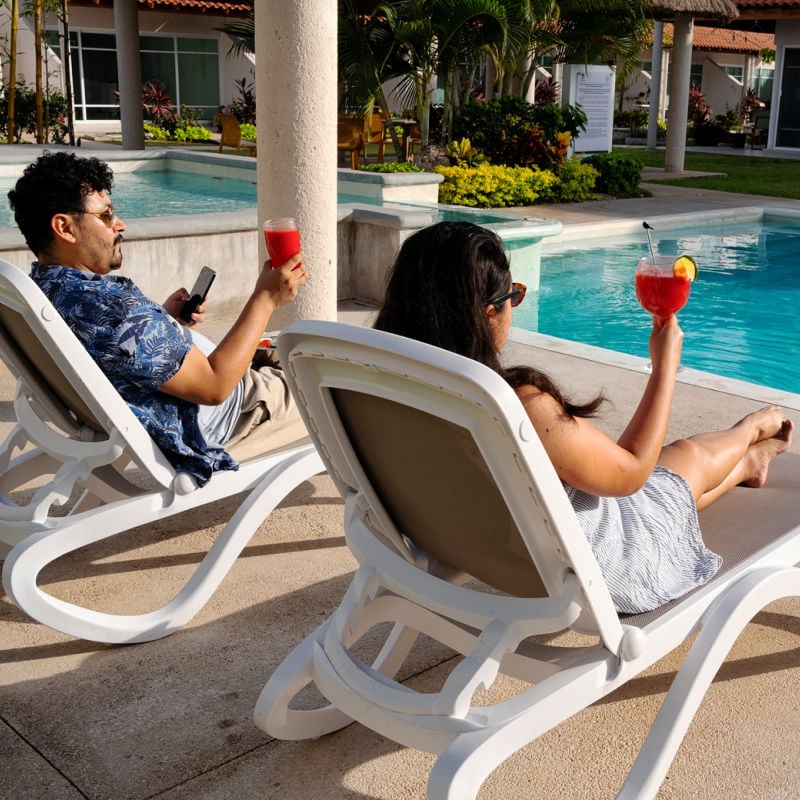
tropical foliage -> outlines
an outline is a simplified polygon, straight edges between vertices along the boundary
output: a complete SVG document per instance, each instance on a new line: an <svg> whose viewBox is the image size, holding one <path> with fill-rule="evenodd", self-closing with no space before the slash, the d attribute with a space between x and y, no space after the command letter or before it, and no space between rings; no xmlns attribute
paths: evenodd
<svg viewBox="0 0 800 800"><path fill-rule="evenodd" d="M355 98L357 106L370 111L375 104L387 113L389 105L382 93L386 80L398 79L393 98L395 105L414 108L421 125L423 142L429 142L427 121L434 87L438 82L444 98L443 144L456 137L456 122L464 105L471 101L483 61L491 62L498 79L489 89L490 97L526 96L541 58L580 63L617 62L623 75L630 68L653 27L647 0L440 0L388 0L373 5L355 0L342 0L339 33L340 79L345 87L345 96ZM552 94L552 87L542 85L543 92Z"/></svg>
<svg viewBox="0 0 800 800"><path fill-rule="evenodd" d="M45 123L41 131L41 143L64 143L67 135L67 125L66 116L67 106L66 99L61 92L50 90L43 93L39 99L34 88L27 85L21 79L17 84L14 97L13 142L17 143L22 140L23 133L33 134L37 133L37 103L42 102L41 112ZM9 107L10 93L7 87L1 87L0 92L0 128L7 131L9 124Z"/></svg>
<svg viewBox="0 0 800 800"><path fill-rule="evenodd" d="M442 123L438 138L445 145L455 137L456 122L463 106L473 100L483 63L491 63L497 82L487 90L488 97L528 96L531 83L537 80L537 68L544 57L553 62L594 63L615 62L619 80L624 80L635 64L635 59L652 34L651 4L646 0L339 0L338 55L342 102L346 111L371 114L376 106L385 118L391 117L389 99L385 94L387 81L394 79L392 106L414 109L425 144L435 139L430 117L435 85L443 94ZM233 38L232 52L254 52L254 26L252 13L248 18L233 21L220 28ZM539 89L552 102L555 87L543 81ZM397 153L401 151L396 132L390 129Z"/></svg>
<svg viewBox="0 0 800 800"><path fill-rule="evenodd" d="M201 125L195 124L202 113L201 109L194 109L183 103L175 112L171 97L162 82L155 80L146 83L142 88L142 107L145 118L144 125L145 134L148 139L160 141L178 141L182 142L205 141L211 138L211 133Z"/></svg>
<svg viewBox="0 0 800 800"><path fill-rule="evenodd" d="M18 82L14 92L9 92L7 86L3 88L3 115L2 124L8 143L20 142L23 131L35 135L37 143L46 143L49 139L61 143L69 133L72 144L73 131L72 126L71 85L68 79L66 96L50 88L46 71L46 51L43 33L43 16L46 12L54 14L62 24L66 13L66 3L58 0L27 0L23 4L18 0L0 0L0 4L10 11L10 35L2 44L2 54L7 75L17 76L17 36L20 15L32 17L31 27L34 35L35 84L31 89Z"/></svg>
<svg viewBox="0 0 800 800"><path fill-rule="evenodd" d="M507 97L496 100L484 101L472 101L464 106L454 128L454 136L466 137L494 163L516 166L537 166L557 169L561 166L572 138L578 136L580 131L585 129L586 116L579 108L567 105L563 107L553 104L541 106L529 103L520 97Z"/></svg>
<svg viewBox="0 0 800 800"><path fill-rule="evenodd" d="M241 124L256 125L256 97L254 84L244 77L234 82L238 92L238 97L234 98L231 103L231 112Z"/></svg>

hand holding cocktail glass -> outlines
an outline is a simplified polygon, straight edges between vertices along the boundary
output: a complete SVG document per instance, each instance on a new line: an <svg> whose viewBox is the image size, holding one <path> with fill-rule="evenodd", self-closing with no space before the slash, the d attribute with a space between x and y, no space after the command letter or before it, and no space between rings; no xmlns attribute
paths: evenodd
<svg viewBox="0 0 800 800"><path fill-rule="evenodd" d="M637 299L644 309L663 322L682 309L688 300L691 286L697 275L697 268L694 259L688 256L656 255L650 235L651 226L644 222L643 226L647 232L650 254L639 261L635 275L635 289ZM648 363L646 371L651 371L653 363ZM678 370L683 369L679 363Z"/></svg>

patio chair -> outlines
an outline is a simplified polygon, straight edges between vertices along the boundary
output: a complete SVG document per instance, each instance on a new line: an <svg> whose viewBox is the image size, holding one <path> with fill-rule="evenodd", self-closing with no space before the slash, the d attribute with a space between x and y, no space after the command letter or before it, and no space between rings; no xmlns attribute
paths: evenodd
<svg viewBox="0 0 800 800"><path fill-rule="evenodd" d="M79 638L109 643L138 642L162 638L186 623L205 604L263 520L296 486L325 469L301 425L288 426L268 440L269 453L252 453L258 443L249 436L230 452L241 461L238 471L217 471L202 488L189 475L175 470L77 338L33 281L18 268L0 259L0 355L18 379L14 404L16 423L0 447L0 544L10 548L3 565L3 585L10 598L31 617L53 628ZM247 495L183 588L162 608L138 615L117 615L84 608L52 596L37 586L37 576L46 565L65 554L136 527L189 511L241 492Z"/></svg>
<svg viewBox="0 0 800 800"><path fill-rule="evenodd" d="M428 798L473 799L484 779L512 753L635 677L690 636L698 634L618 798L653 797L711 680L744 625L764 606L778 597L800 594L800 571L791 566L800 560L799 456L783 455L772 464L769 485L761 490L736 489L701 515L706 542L726 559L721 572L705 585L651 613L621 618L615 611L602 575L564 490L516 394L496 373L473 361L430 346L382 332L334 323L298 322L283 332L279 348L297 399L329 471L345 501L345 534L359 567L337 610L284 660L265 685L255 708L255 723L273 737L288 739L315 737L356 720L398 743L439 754L428 781ZM436 691L412 690L395 677L419 632L463 655ZM330 705L311 707L291 700L312 682ZM501 701L484 694L502 674L526 683L500 688ZM372 663L356 646L375 652L379 634L384 647ZM571 631L559 644L553 636Z"/></svg>
<svg viewBox="0 0 800 800"><path fill-rule="evenodd" d="M751 149L763 149L766 145L768 137L768 131L770 119L770 113L767 111L758 111L755 116L753 128L751 135Z"/></svg>
<svg viewBox="0 0 800 800"><path fill-rule="evenodd" d="M407 129L407 134L405 143L406 151L406 161L413 162L415 155L415 149L418 145L421 151L423 139L422 138L421 127L419 123L415 123Z"/></svg>
<svg viewBox="0 0 800 800"><path fill-rule="evenodd" d="M366 144L377 144L378 146L376 157L376 163L384 163L385 151L386 144L392 142L391 138L387 133L386 124L380 113L374 112L369 119L365 118L362 134L362 141L361 145L364 162L368 163Z"/></svg>
<svg viewBox="0 0 800 800"><path fill-rule="evenodd" d="M248 149L250 155L255 157L257 154L257 143L255 142L242 139L241 127L237 118L231 114L225 114L219 113L218 118L221 129L218 151L221 153L224 146L235 148L238 154L241 154L242 148Z"/></svg>
<svg viewBox="0 0 800 800"><path fill-rule="evenodd" d="M364 148L363 140L364 122L360 115L339 114L337 121L337 151L342 152L350 152L350 168L356 171L359 167L359 151Z"/></svg>

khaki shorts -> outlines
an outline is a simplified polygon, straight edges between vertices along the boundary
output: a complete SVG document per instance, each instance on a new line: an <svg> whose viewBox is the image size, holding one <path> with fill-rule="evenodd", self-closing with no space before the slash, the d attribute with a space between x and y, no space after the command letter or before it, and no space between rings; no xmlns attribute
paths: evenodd
<svg viewBox="0 0 800 800"><path fill-rule="evenodd" d="M250 367L244 377L244 391L239 418L231 436L225 445L226 449L240 441L257 433L259 438L268 437L289 426L300 423L300 416L295 402L289 390L283 371L276 366L263 365L255 369Z"/></svg>

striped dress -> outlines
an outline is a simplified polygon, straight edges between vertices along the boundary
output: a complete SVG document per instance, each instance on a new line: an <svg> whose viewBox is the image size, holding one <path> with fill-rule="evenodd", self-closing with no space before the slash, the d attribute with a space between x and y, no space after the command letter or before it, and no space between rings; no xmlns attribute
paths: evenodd
<svg viewBox="0 0 800 800"><path fill-rule="evenodd" d="M706 548L702 539L694 500L689 486L681 476L661 466L656 466L650 478L637 493L624 497L597 497L565 485L569 499L578 517L609 588L615 607L620 613L633 614L649 611L705 583L718 569L722 562L721 557Z"/></svg>

